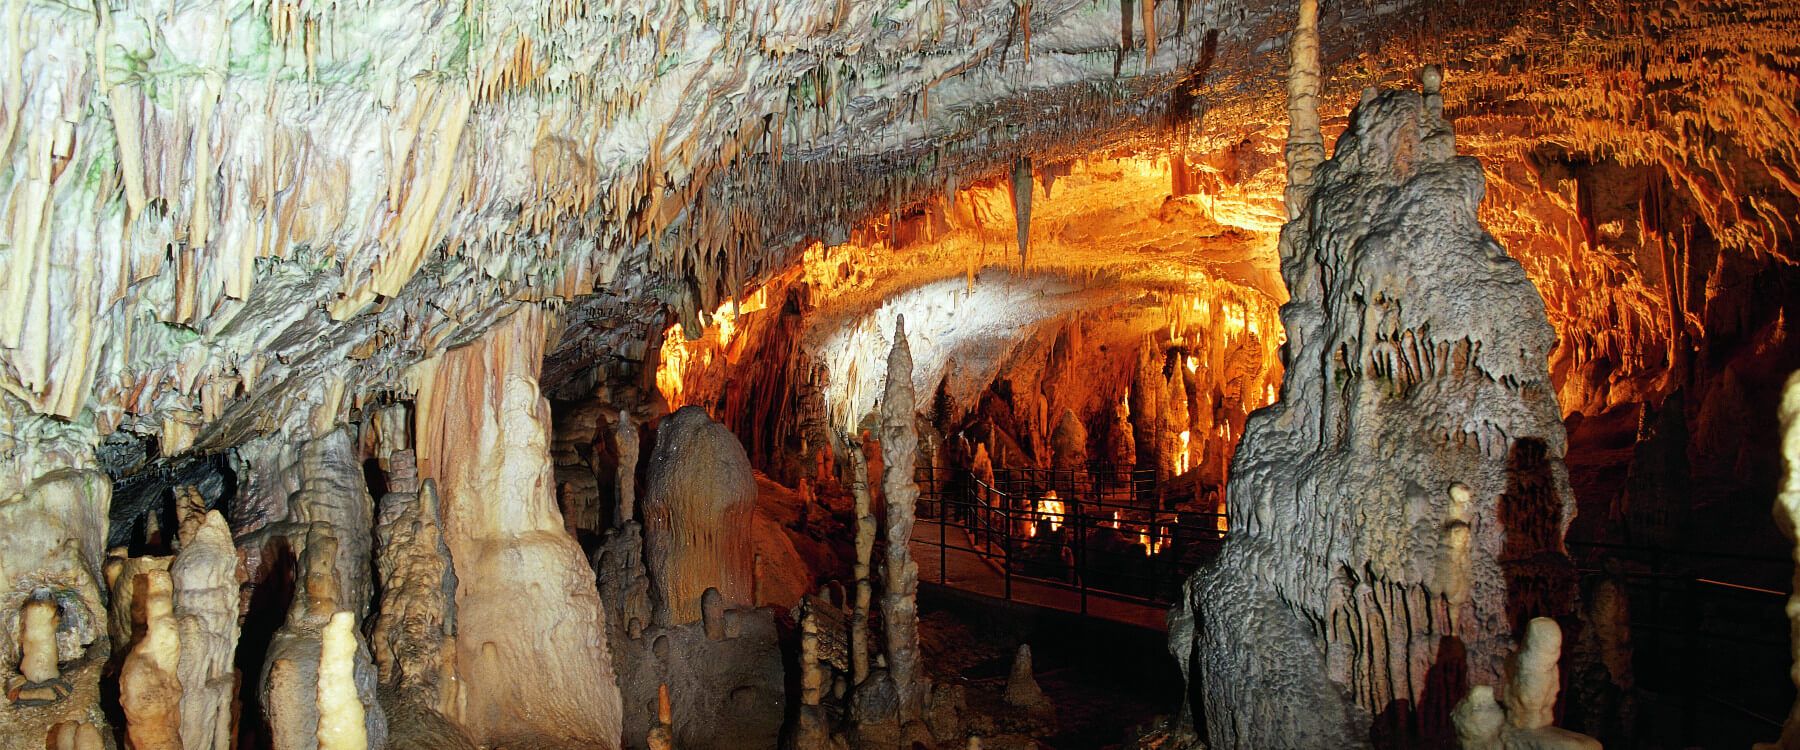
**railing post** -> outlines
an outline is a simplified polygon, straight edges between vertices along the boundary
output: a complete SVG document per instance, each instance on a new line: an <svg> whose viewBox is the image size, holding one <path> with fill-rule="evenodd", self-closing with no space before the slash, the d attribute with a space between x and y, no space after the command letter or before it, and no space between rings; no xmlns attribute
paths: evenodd
<svg viewBox="0 0 1800 750"><path fill-rule="evenodd" d="M1003 505L1002 512L1002 542L1003 550L1002 565L1004 577L1004 600L1012 600L1012 579L1013 557L1011 508Z"/></svg>
<svg viewBox="0 0 1800 750"><path fill-rule="evenodd" d="M947 495L940 495L938 522L940 533L940 539L939 543L940 557L939 571L940 577L940 585L947 584L947 527L950 517Z"/></svg>
<svg viewBox="0 0 1800 750"><path fill-rule="evenodd" d="M1064 520L1065 526L1073 522L1075 528L1076 544L1073 563L1075 568L1073 572L1076 577L1079 594L1081 614L1085 616L1088 612L1086 573L1087 563L1085 545L1085 517L1081 512L1081 502L1078 494L1073 500L1074 513L1072 517L1066 514Z"/></svg>

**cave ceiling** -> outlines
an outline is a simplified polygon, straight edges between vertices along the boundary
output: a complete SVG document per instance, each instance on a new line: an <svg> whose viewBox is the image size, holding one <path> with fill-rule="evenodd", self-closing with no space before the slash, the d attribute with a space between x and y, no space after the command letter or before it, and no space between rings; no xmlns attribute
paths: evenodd
<svg viewBox="0 0 1800 750"><path fill-rule="evenodd" d="M1127 267L1224 277L1280 298L1268 254L1279 219L1282 54L1292 8L1263 0L1168 0L1132 3L1054 0L507 2L8 2L0 10L0 369L7 435L85 440L123 430L157 437L165 454L218 451L267 432L316 433L371 403L412 392L408 367L477 336L520 305L546 305L556 322L543 373L547 393L578 393L610 370L631 367L674 320L691 323L830 247L859 246L869 288L845 291L847 307L970 271L966 252L883 271L902 225L1006 206L1007 184L1021 157L1078 185L1095 153L1162 181L1176 158L1208 174L1202 209L1151 205L1140 191L1075 202L1048 185L1042 224L1030 263L1064 276L1143 284ZM1492 182L1482 217L1539 283L1570 355L1652 358L1678 336L1704 334L1707 257L1677 269L1647 202L1596 200L1593 185L1664 185L1719 250L1711 263L1793 264L1800 158L1800 6L1751 0L1410 2L1326 2L1327 135L1367 85L1406 85L1423 63L1445 66L1447 109ZM1196 209L1222 230L1133 239L1145 222ZM1004 217L984 222L994 265L1012 263ZM1099 220L1107 202L1133 199L1144 218Z"/></svg>

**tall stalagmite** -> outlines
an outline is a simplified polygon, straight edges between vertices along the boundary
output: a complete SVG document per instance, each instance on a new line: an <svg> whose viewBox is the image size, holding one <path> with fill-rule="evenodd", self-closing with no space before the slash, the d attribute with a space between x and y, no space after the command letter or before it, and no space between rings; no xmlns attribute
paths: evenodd
<svg viewBox="0 0 1800 750"><path fill-rule="evenodd" d="M179 675L182 688L180 736L183 750L228 750L234 745L233 704L238 685L234 663L239 636L239 601L238 559L228 524L218 510L195 514L197 522L185 523L181 549L169 569L174 586L174 611L180 644Z"/></svg>
<svg viewBox="0 0 1800 750"><path fill-rule="evenodd" d="M1545 363L1555 339L1540 297L1521 269L1476 221L1485 181L1477 161L1459 157L1432 76L1424 93L1386 92L1364 100L1331 160L1320 166L1303 209L1282 233L1283 275L1294 299L1283 309L1289 355L1281 402L1252 416L1232 466L1228 506L1232 535L1216 565L1195 576L1171 622L1171 648L1184 663L1192 662L1214 748L1343 747L1386 736L1449 736L1448 713L1470 682L1497 684L1513 632L1532 616L1562 614L1570 604L1573 572L1561 544L1574 507L1564 466L1565 434Z"/></svg>
<svg viewBox="0 0 1800 750"><path fill-rule="evenodd" d="M888 669L897 689L902 720L920 719L926 688L920 666L917 607L918 569L909 552L919 491L913 474L918 452L918 437L914 413L913 363L902 317L898 319L887 366L886 381L881 407L881 444L884 472L883 484L886 507L886 577L881 604L886 640Z"/></svg>
<svg viewBox="0 0 1800 750"><path fill-rule="evenodd" d="M594 575L557 513L549 451L549 407L537 389L545 336L543 311L527 304L472 344L451 351L418 369L417 446L420 476L435 480L441 494L444 535L456 572L456 663L462 691L458 721L479 742L491 744L567 742L577 746L614 747L621 732L621 709Z"/></svg>

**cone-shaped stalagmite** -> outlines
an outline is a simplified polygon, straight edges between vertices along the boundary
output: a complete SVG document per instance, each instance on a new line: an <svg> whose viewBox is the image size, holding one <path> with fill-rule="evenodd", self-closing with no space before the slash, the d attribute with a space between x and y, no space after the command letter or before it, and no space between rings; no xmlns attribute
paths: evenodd
<svg viewBox="0 0 1800 750"><path fill-rule="evenodd" d="M899 693L903 720L917 719L921 715L926 688L919 662L919 645L916 601L919 570L909 554L918 493L914 469L919 448L914 413L913 363L906 335L904 318L896 318L893 346L888 361L882 407L881 445L884 470L883 488L886 507L886 577L881 604L887 647L887 667Z"/></svg>
<svg viewBox="0 0 1800 750"><path fill-rule="evenodd" d="M179 673L182 690L180 731L183 750L229 750L233 743L233 701L238 684L234 664L239 632L239 599L238 560L228 524L218 511L202 511L182 524L189 531L169 571L175 588L175 611L180 643Z"/></svg>

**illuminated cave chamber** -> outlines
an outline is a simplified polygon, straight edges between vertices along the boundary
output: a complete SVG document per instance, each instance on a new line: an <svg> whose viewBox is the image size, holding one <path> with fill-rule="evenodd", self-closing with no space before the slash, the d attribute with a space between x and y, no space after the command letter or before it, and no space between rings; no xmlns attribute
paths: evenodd
<svg viewBox="0 0 1800 750"><path fill-rule="evenodd" d="M8 3L0 21L0 750L699 748L990 748L1737 747L1778 738L1800 748L1787 613L1800 493L1796 240L1800 210L1800 4L1792 0L1389 2L1238 0L478 2L456 4Z"/></svg>

